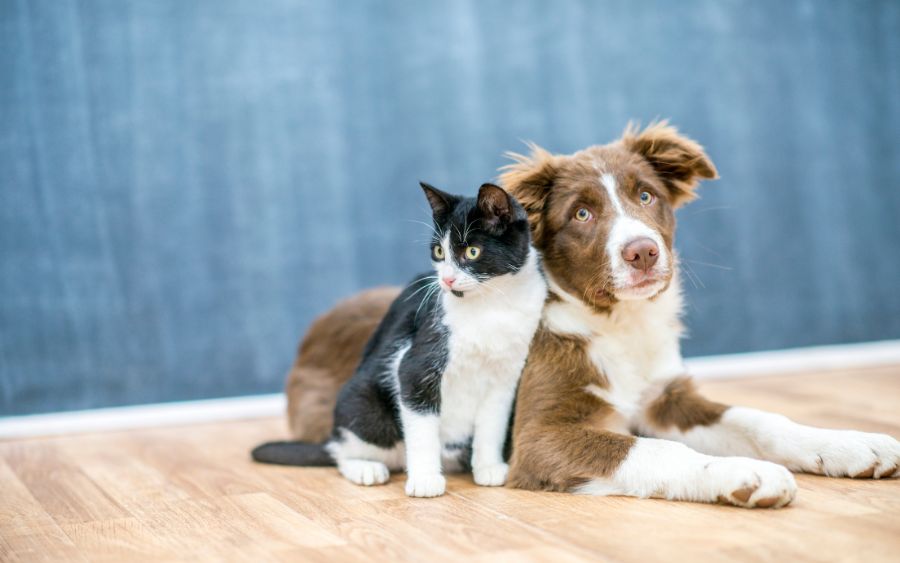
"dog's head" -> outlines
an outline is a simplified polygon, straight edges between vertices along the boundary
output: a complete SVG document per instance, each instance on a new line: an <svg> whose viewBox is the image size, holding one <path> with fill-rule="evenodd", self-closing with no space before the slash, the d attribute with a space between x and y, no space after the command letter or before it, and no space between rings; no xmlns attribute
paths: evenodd
<svg viewBox="0 0 900 563"><path fill-rule="evenodd" d="M554 155L534 145L530 156L510 155L516 162L506 167L500 181L521 203L527 211L535 245L543 254L545 267L553 282L566 292L597 308L606 309L618 300L650 299L668 287L675 270L673 243L675 228L674 209L694 199L698 180L717 178L716 169L699 144L680 134L664 121L639 130L630 126L619 140L604 146L594 146L570 155Z"/></svg>

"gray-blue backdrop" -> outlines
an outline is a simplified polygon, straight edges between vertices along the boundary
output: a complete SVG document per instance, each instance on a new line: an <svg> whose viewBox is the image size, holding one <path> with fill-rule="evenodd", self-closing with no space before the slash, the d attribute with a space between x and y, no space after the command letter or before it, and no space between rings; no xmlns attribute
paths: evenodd
<svg viewBox="0 0 900 563"><path fill-rule="evenodd" d="M428 263L419 221L428 217L416 180L471 192L503 163L501 154L530 139L561 153L613 139L631 118L667 117L707 147L723 178L704 187L702 200L680 212L680 248L687 267L689 356L900 337L900 3L893 1L534 1L530 2L1 0L0 13L0 415L278 391L304 327L339 298L370 285L402 282Z"/></svg>

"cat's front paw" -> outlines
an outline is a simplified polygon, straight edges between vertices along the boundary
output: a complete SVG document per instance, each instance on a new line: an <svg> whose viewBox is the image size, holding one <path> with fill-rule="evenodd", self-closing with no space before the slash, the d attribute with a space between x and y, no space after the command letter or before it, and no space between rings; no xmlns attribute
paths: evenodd
<svg viewBox="0 0 900 563"><path fill-rule="evenodd" d="M841 430L821 430L811 436L807 459L799 469L834 477L869 478L876 479L900 476L900 442L892 437L884 434L869 433Z"/></svg>
<svg viewBox="0 0 900 563"><path fill-rule="evenodd" d="M474 482L481 486L502 486L505 484L509 467L507 463L500 463L473 468L473 474Z"/></svg>
<svg viewBox="0 0 900 563"><path fill-rule="evenodd" d="M381 462L366 460L351 459L342 461L338 465L339 472L350 481L358 485L368 486L384 484L390 479L390 473L388 467Z"/></svg>
<svg viewBox="0 0 900 563"><path fill-rule="evenodd" d="M408 475L405 487L405 491L408 496L415 497L436 497L444 494L446 487L446 480L444 476L439 473L431 474Z"/></svg>

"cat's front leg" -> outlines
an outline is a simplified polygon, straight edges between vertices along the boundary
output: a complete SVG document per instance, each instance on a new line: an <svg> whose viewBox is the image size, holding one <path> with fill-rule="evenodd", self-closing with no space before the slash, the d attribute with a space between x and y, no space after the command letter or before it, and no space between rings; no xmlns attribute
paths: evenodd
<svg viewBox="0 0 900 563"><path fill-rule="evenodd" d="M406 459L407 479L405 490L407 495L415 497L434 497L444 494L446 487L446 480L442 474L441 461L440 420L438 414L418 412L401 404L401 416L406 447Z"/></svg>
<svg viewBox="0 0 900 563"><path fill-rule="evenodd" d="M473 441L472 468L475 483L482 486L501 486L505 484L508 472L508 466L503 459L503 448L506 439L512 405L515 393L515 383L493 389L486 395L479 408L475 424Z"/></svg>
<svg viewBox="0 0 900 563"><path fill-rule="evenodd" d="M445 493L446 481L442 473L442 448L440 428L441 396L440 392L443 366L434 356L435 347L414 344L400 363L397 374L399 408L405 445L407 478L405 489L407 495L415 497L435 497Z"/></svg>

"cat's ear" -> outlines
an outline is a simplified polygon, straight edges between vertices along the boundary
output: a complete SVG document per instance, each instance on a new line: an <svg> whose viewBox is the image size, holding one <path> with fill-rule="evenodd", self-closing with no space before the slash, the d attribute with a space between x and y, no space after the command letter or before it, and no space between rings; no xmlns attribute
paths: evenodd
<svg viewBox="0 0 900 563"><path fill-rule="evenodd" d="M483 216L484 228L490 232L502 231L508 225L512 218L513 206L510 195L500 187L490 183L485 183L480 187L477 199L477 205Z"/></svg>
<svg viewBox="0 0 900 563"><path fill-rule="evenodd" d="M460 198L444 192L424 182L419 181L432 209L433 215L436 217L444 215L454 208L459 201Z"/></svg>

